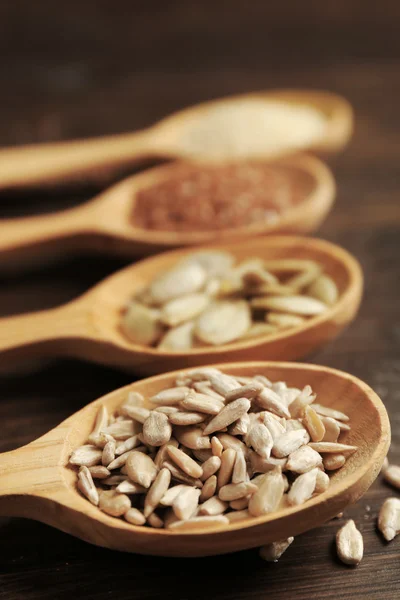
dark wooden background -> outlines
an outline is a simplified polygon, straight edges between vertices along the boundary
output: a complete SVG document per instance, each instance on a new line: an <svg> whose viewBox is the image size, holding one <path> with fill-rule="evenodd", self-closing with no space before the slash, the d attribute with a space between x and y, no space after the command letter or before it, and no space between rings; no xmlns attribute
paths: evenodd
<svg viewBox="0 0 400 600"><path fill-rule="evenodd" d="M400 349L399 276L400 49L399 32L400 6L397 0L375 2L363 0L251 2L236 0L225 2L88 0L53 1L3 0L0 4L0 145L13 145L119 132L141 127L184 105L232 93L284 86L330 89L347 96L357 112L354 141L342 155L329 159L338 181L338 202L318 235L343 245L360 260L365 272L365 296L359 317L341 338L311 358L315 362L341 368L367 381L381 395L390 413L393 429L392 459L400 461L398 426L400 418ZM201 600L205 598L242 599L394 599L400 596L400 539L386 545L376 533L376 515L384 497L395 493L378 481L360 502L346 511L345 517L354 517L365 538L365 558L356 570L340 565L334 555L334 536L341 521L335 520L297 539L277 565L259 561L256 550L214 558L178 560L127 555L96 548L39 523L16 519L0 519L0 599L14 600L88 598ZM111 369L60 359L35 373L0 379L1 452L33 440L91 400L131 380L130 376ZM120 260L85 256L31 273L11 275L1 279L0 313L4 315L50 307L71 299L125 263ZM94 194L100 185L80 189L0 197L0 216L28 214L75 204Z"/></svg>

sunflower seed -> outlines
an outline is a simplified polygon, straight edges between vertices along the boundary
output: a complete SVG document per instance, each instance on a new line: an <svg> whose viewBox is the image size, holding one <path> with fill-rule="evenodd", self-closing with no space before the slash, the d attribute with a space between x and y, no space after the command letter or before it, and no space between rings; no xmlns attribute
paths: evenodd
<svg viewBox="0 0 400 600"><path fill-rule="evenodd" d="M194 426L189 426L185 427L174 427L174 433L179 443L185 446L190 449L196 450L197 449L206 449L211 448L211 444L209 436L203 436L203 431L201 428Z"/></svg>
<svg viewBox="0 0 400 600"><path fill-rule="evenodd" d="M102 454L102 450L91 444L86 444L75 449L72 453L69 459L69 464L73 465L90 467L98 464L101 462Z"/></svg>
<svg viewBox="0 0 400 600"><path fill-rule="evenodd" d="M324 458L323 463L323 465L325 469L329 471L334 470L336 470L344 466L344 465L346 461L346 457L342 454L329 454Z"/></svg>
<svg viewBox="0 0 400 600"><path fill-rule="evenodd" d="M237 511L241 511L242 510L247 509L249 501L251 497L250 495L244 497L237 500L234 500L230 502L230 506L233 510Z"/></svg>
<svg viewBox="0 0 400 600"><path fill-rule="evenodd" d="M312 441L315 442L319 442L323 440L326 433L326 429L324 424L321 418L311 406L306 406L304 412L304 417L303 421L309 434Z"/></svg>
<svg viewBox="0 0 400 600"><path fill-rule="evenodd" d="M256 453L262 457L267 459L270 457L272 448L274 443L271 435L269 431L266 426L259 422L250 426L249 430L245 437L245 441L247 446L252 447Z"/></svg>
<svg viewBox="0 0 400 600"><path fill-rule="evenodd" d="M207 481L206 480L217 472L221 465L221 459L217 456L211 456L209 459L204 462L202 466L203 472L202 476L199 478L203 481Z"/></svg>
<svg viewBox="0 0 400 600"><path fill-rule="evenodd" d="M311 387L308 384L295 399L290 403L289 407L289 411L292 418L299 418L303 417L306 406L312 403L315 399L316 395L312 393Z"/></svg>
<svg viewBox="0 0 400 600"><path fill-rule="evenodd" d="M255 452L250 452L250 464L251 468L254 473L266 473L272 470L278 466L282 468L285 468L287 462L287 458L276 458L271 456L267 459L262 457Z"/></svg>
<svg viewBox="0 0 400 600"><path fill-rule="evenodd" d="M222 444L219 439L215 436L211 438L211 447L213 455L219 457L219 459L222 455L223 449L224 449Z"/></svg>
<svg viewBox="0 0 400 600"><path fill-rule="evenodd" d="M130 452L126 462L126 466L129 478L134 482L138 483L148 489L156 477L158 470L152 459L148 456L135 450Z"/></svg>
<svg viewBox="0 0 400 600"><path fill-rule="evenodd" d="M205 481L202 490L201 488L200 501L204 502L210 498L215 494L217 486L217 479L216 475L212 475Z"/></svg>
<svg viewBox="0 0 400 600"><path fill-rule="evenodd" d="M386 541L391 541L397 536L400 531L400 499L398 498L392 497L385 500L380 510L378 518L378 527Z"/></svg>
<svg viewBox="0 0 400 600"><path fill-rule="evenodd" d="M194 450L187 450L189 456L191 455L197 460L202 463L206 462L207 460L213 456L212 451L211 449L204 449L198 450L192 449ZM184 450L183 447L180 449Z"/></svg>
<svg viewBox="0 0 400 600"><path fill-rule="evenodd" d="M196 392L194 390L190 390L180 404L182 408L186 410L204 413L212 415L217 415L221 410L224 406L223 402L213 397L204 395Z"/></svg>
<svg viewBox="0 0 400 600"><path fill-rule="evenodd" d="M183 484L178 484L168 489L164 494L160 500L160 504L164 506L172 506L174 501L182 490L187 487L189 487Z"/></svg>
<svg viewBox="0 0 400 600"><path fill-rule="evenodd" d="M146 521L146 520L143 514L136 508L132 507L127 511L124 515L125 520L134 525L144 525Z"/></svg>
<svg viewBox="0 0 400 600"><path fill-rule="evenodd" d="M250 401L246 398L240 398L233 401L229 404L223 407L217 415L211 419L203 431L204 435L208 435L217 431L220 431L234 422L246 413L247 413L251 406Z"/></svg>
<svg viewBox="0 0 400 600"><path fill-rule="evenodd" d="M216 301L209 305L197 319L195 326L195 335L202 341L208 344L217 345L227 344L243 336L251 325L251 315L248 303L244 301Z"/></svg>
<svg viewBox="0 0 400 600"><path fill-rule="evenodd" d="M289 537L289 538L275 542L265 546L261 547L259 551L259 556L264 560L268 562L277 562L290 545L294 542L294 537Z"/></svg>
<svg viewBox="0 0 400 600"><path fill-rule="evenodd" d="M110 471L119 468L125 464L129 456L131 451L128 451L120 455L107 465L107 467ZM137 452L137 447L136 450Z"/></svg>
<svg viewBox="0 0 400 600"><path fill-rule="evenodd" d="M212 516L223 514L227 510L229 506L227 502L225 502L218 497L214 496L204 502L199 508L199 515L203 515Z"/></svg>
<svg viewBox="0 0 400 600"><path fill-rule="evenodd" d="M131 502L128 496L119 493L114 490L109 490L100 492L99 503L99 508L104 512L112 516L117 517L124 515L131 507Z"/></svg>
<svg viewBox="0 0 400 600"><path fill-rule="evenodd" d="M228 392L225 397L227 403L231 402L238 399L243 398L253 399L263 390L264 386L260 382L256 381L252 381L252 382L236 388Z"/></svg>
<svg viewBox="0 0 400 600"><path fill-rule="evenodd" d="M388 465L384 470L383 472L384 480L395 488L400 489L400 466L394 465Z"/></svg>
<svg viewBox="0 0 400 600"><path fill-rule="evenodd" d="M151 411L148 417L143 424L143 431L142 433L144 442L152 446L158 447L167 443L171 437L172 433L172 428L167 416L161 412Z"/></svg>
<svg viewBox="0 0 400 600"><path fill-rule="evenodd" d="M177 425L184 426L195 425L200 423L204 421L206 417L205 413L193 412L183 412L178 411L170 415L169 418L170 423Z"/></svg>
<svg viewBox="0 0 400 600"><path fill-rule="evenodd" d="M309 446L315 450L320 453L347 453L351 454L357 451L357 447L355 446L338 443L324 442L310 442Z"/></svg>
<svg viewBox="0 0 400 600"><path fill-rule="evenodd" d="M263 411L260 415L262 415L262 421L265 426L268 430L272 438L273 442L279 437L286 431L285 427L276 419L274 415L273 415L267 411Z"/></svg>
<svg viewBox="0 0 400 600"><path fill-rule="evenodd" d="M117 440L125 440L131 437L137 433L137 425L131 420L126 420L122 421L117 421L107 426L103 431L103 432L112 436Z"/></svg>
<svg viewBox="0 0 400 600"><path fill-rule="evenodd" d="M227 448L222 454L221 459L221 465L217 475L217 479L218 489L219 489L230 482L232 475L235 461L236 457L236 451L231 448Z"/></svg>
<svg viewBox="0 0 400 600"><path fill-rule="evenodd" d="M257 397L257 401L260 406L265 409L281 417L290 418L290 414L287 407L282 401L279 395L271 389L266 386L260 393Z"/></svg>
<svg viewBox="0 0 400 600"><path fill-rule="evenodd" d="M118 456L127 452L135 448L135 447L139 445L140 441L137 435L135 435L118 444L118 445L115 450L115 455Z"/></svg>
<svg viewBox="0 0 400 600"><path fill-rule="evenodd" d="M197 382L193 382L193 388L198 392L204 394L208 396L211 396L223 402L224 402L224 396L223 396L215 391L211 386L210 382L208 381L201 381Z"/></svg>
<svg viewBox="0 0 400 600"><path fill-rule="evenodd" d="M102 454L102 465L107 467L114 460L115 456L116 443L114 439L113 440L108 442L104 447Z"/></svg>
<svg viewBox="0 0 400 600"><path fill-rule="evenodd" d="M106 479L102 480L102 484L112 486L116 486L125 481L127 481L127 475L121 475L123 474L119 475L112 475Z"/></svg>
<svg viewBox="0 0 400 600"><path fill-rule="evenodd" d="M319 469L318 469L314 491L314 493L318 494L323 492L327 490L329 486L330 482L330 479L328 475L323 471Z"/></svg>
<svg viewBox="0 0 400 600"><path fill-rule="evenodd" d="M179 404L185 397L189 389L187 386L180 386L172 388L163 390L159 392L150 398L150 402L154 404L170 406L174 406Z"/></svg>
<svg viewBox="0 0 400 600"><path fill-rule="evenodd" d="M227 514L226 517L227 518L229 523L233 523L241 521L246 520L252 517L252 516L247 509L242 509L244 510L236 510Z"/></svg>
<svg viewBox="0 0 400 600"><path fill-rule="evenodd" d="M96 466L89 467L89 470L91 474L92 478L99 479L104 479L108 478L111 474L111 472L105 467L100 465L96 465Z"/></svg>
<svg viewBox="0 0 400 600"><path fill-rule="evenodd" d="M279 467L263 475L263 478L256 492L252 496L249 503L248 509L251 515L255 516L259 516L273 512L277 509L284 493L284 483L282 477L281 470Z"/></svg>
<svg viewBox="0 0 400 600"><path fill-rule="evenodd" d="M144 505L144 515L147 519L151 513L155 510L166 492L167 492L171 479L171 475L170 471L166 468L162 468L157 475L146 495Z"/></svg>
<svg viewBox="0 0 400 600"><path fill-rule="evenodd" d="M256 493L258 489L257 485L249 481L245 482L228 484L220 488L218 495L220 499L228 502L240 499L249 495Z"/></svg>
<svg viewBox="0 0 400 600"><path fill-rule="evenodd" d="M88 439L91 444L95 444L98 436L107 425L108 423L108 412L105 406L101 405L97 413L94 427Z"/></svg>
<svg viewBox="0 0 400 600"><path fill-rule="evenodd" d="M136 483L132 482L128 480L124 480L126 481L122 481L117 485L116 490L117 491L121 493L128 494L145 494L147 491L147 489L140 485Z"/></svg>
<svg viewBox="0 0 400 600"><path fill-rule="evenodd" d="M173 463L169 461L165 460L162 465L162 467L168 468L171 473L172 479L184 483L188 486L193 487L202 488L203 484L200 479L195 479L189 476L180 469Z"/></svg>
<svg viewBox="0 0 400 600"><path fill-rule="evenodd" d="M221 395L225 398L228 393L233 390L239 388L237 380L233 377L229 375L224 374L220 372L215 373L209 373L209 380L213 390Z"/></svg>
<svg viewBox="0 0 400 600"><path fill-rule="evenodd" d="M171 437L167 444L162 445L159 449L154 459L154 462L158 470L159 468L160 470L162 463L163 463L167 456L167 446L171 446L178 447L179 445L178 441L175 439Z"/></svg>
<svg viewBox="0 0 400 600"><path fill-rule="evenodd" d="M103 449L106 444L110 441L115 441L113 437L113 436L103 432L101 432L96 436L91 436L91 439L94 445L101 449Z"/></svg>
<svg viewBox="0 0 400 600"><path fill-rule="evenodd" d="M329 306L333 305L337 302L339 294L336 284L330 276L323 274L316 278L308 288L307 293L311 296L324 303Z"/></svg>
<svg viewBox="0 0 400 600"><path fill-rule="evenodd" d="M218 433L216 437L217 437L220 442L225 450L230 448L236 451L242 451L246 457L248 453L248 449L246 445L242 441L236 437L226 433Z"/></svg>
<svg viewBox="0 0 400 600"><path fill-rule="evenodd" d="M192 487L187 487L181 491L175 499L172 506L174 512L177 517L182 520L186 520L190 518L195 512L197 508L200 494L200 490Z"/></svg>
<svg viewBox="0 0 400 600"><path fill-rule="evenodd" d="M322 457L314 450L308 446L303 446L298 449L289 455L288 460L286 465L286 469L295 473L301 474L309 471L318 466L322 463Z"/></svg>
<svg viewBox="0 0 400 600"><path fill-rule="evenodd" d="M288 501L290 505L298 505L302 504L311 498L315 488L316 482L317 473L320 469L315 468L305 473L300 475L299 475L293 483L290 490L288 494Z"/></svg>
<svg viewBox="0 0 400 600"><path fill-rule="evenodd" d="M286 432L276 439L273 444L272 451L273 455L279 458L282 458L288 456L296 450L302 446L308 443L309 439L308 433L303 429ZM318 449L314 448L317 452L318 452Z"/></svg>
<svg viewBox="0 0 400 600"><path fill-rule="evenodd" d="M151 527L159 529L164 527L164 523L162 519L154 512L149 515L147 522Z"/></svg>
<svg viewBox="0 0 400 600"><path fill-rule="evenodd" d="M203 468L185 453L181 450L170 445L167 449L167 453L174 463L176 463L181 470L185 473L191 477L195 479L200 478L203 474Z"/></svg>
<svg viewBox="0 0 400 600"><path fill-rule="evenodd" d="M219 527L223 525L228 525L230 520L224 515L217 515L215 516L204 516L194 517L190 519L186 520L182 520L172 523L169 527L169 529L174 530L183 530L187 531L208 529L209 528Z"/></svg>
<svg viewBox="0 0 400 600"><path fill-rule="evenodd" d="M236 457L233 471L232 476L232 483L235 484L247 481L248 476L247 471L247 466L244 455L242 451L236 452Z"/></svg>
<svg viewBox="0 0 400 600"><path fill-rule="evenodd" d="M313 406L314 410L320 415L326 417L330 417L336 420L345 422L349 421L349 417L345 414L342 412L332 408L320 405L321 404L314 403Z"/></svg>
<svg viewBox="0 0 400 600"><path fill-rule="evenodd" d="M339 422L334 419L330 417L325 417L321 416L321 420L325 428L325 432L322 440L320 441L327 442L337 442L338 438L339 438L340 432Z"/></svg>
<svg viewBox="0 0 400 600"><path fill-rule="evenodd" d="M336 535L336 546L339 559L344 563L350 565L358 565L362 559L363 555L363 540L362 535L358 529L357 529L353 520L348 520L344 526L340 528Z"/></svg>
<svg viewBox="0 0 400 600"><path fill-rule="evenodd" d="M82 493L90 502L96 506L99 504L99 495L93 481L92 475L87 466L81 466L78 475L78 488Z"/></svg>

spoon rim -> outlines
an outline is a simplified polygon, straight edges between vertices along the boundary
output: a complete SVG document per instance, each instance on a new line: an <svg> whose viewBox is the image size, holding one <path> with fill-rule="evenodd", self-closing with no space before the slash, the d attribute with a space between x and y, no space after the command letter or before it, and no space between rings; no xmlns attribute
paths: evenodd
<svg viewBox="0 0 400 600"><path fill-rule="evenodd" d="M312 372L327 373L340 379L348 381L356 385L359 391L373 406L379 418L380 428L380 435L372 455L360 466L355 468L338 482L333 482L326 491L313 497L300 505L283 508L273 513L256 517L250 517L236 523L235 522L201 530L176 531L169 529L159 529L134 525L106 514L79 494L78 490L63 479L65 484L69 491L82 500L85 511L91 517L117 529L156 537L160 535L164 537L172 536L198 537L248 529L273 522L282 520L294 514L311 510L317 506L336 499L350 490L366 477L369 472L374 472L382 464L390 443L390 424L388 415L384 404L378 395L368 384L356 377L339 369L310 363L302 363L282 361L238 361L226 363L214 363L206 365L199 368L214 367L228 373L232 369L242 369L246 367L258 368L268 373L268 369L281 369L290 373L292 369ZM150 383L160 379L169 379L183 373L193 371L193 366L182 369L167 372L142 379L112 391L90 403L73 415L69 417L67 421L91 407L107 403L107 398L118 392L124 392L135 391L135 386L144 382ZM67 462L61 468L78 473ZM303 531L309 531L311 527L306 527ZM68 435L65 442L68 446Z"/></svg>
<svg viewBox="0 0 400 600"><path fill-rule="evenodd" d="M263 245L272 247L299 244L299 243L335 257L346 271L348 276L348 283L335 304L320 314L309 318L299 325L246 339L240 339L224 345L208 346L177 351L158 349L157 347L145 346L130 341L120 329L116 331L118 338L112 341L122 348L144 356L163 358L173 357L175 359L208 355L212 356L224 352L234 352L265 345L281 340L289 339L299 332L308 332L331 320L335 319L356 298L355 310L358 310L363 290L363 275L361 266L357 259L342 247L331 242L318 238L282 235L264 237L253 240ZM113 278L122 278L127 273L132 271L138 266L146 266L146 263L154 262L166 256L176 257L178 263L191 254L202 251L233 250L246 244L245 240L226 244L215 244L191 248L179 249L146 258L120 270L116 273L108 277L92 289L98 292L110 282L110 287ZM120 303L119 312L121 320L126 303ZM128 302L134 299L133 295L128 297Z"/></svg>

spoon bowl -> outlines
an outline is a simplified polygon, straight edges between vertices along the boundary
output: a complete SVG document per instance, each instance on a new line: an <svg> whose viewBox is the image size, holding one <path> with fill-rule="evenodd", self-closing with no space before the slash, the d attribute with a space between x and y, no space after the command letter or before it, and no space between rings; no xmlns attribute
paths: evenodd
<svg viewBox="0 0 400 600"><path fill-rule="evenodd" d="M339 290L339 300L319 316L313 317L302 324L276 333L238 341L222 346L197 348L186 352L173 352L135 344L126 338L120 330L120 322L123 311L130 300L159 274L191 254L194 250L178 250L146 259L121 270L107 278L77 300L59 308L32 314L0 319L0 353L2 370L8 371L23 360L49 356L66 355L122 368L147 375L184 367L193 367L211 362L253 360L291 360L306 356L338 335L352 320L357 312L362 294L363 280L359 264L349 253L334 244L317 239L291 236L270 236L236 243L202 247L209 250L214 249L229 251L238 260L254 257L269 259L295 258L316 260L334 280Z"/></svg>
<svg viewBox="0 0 400 600"><path fill-rule="evenodd" d="M113 186L90 201L74 209L46 215L0 221L2 232L0 239L0 269L4 271L49 260L83 249L91 251L129 256L142 256L181 246L209 243L219 240L230 241L274 233L309 233L317 228L331 209L335 194L335 183L330 170L316 157L298 155L278 161L276 166L304 191L304 197L280 213L277 219L225 230L211 230L195 232L161 231L141 228L134 220L134 207L138 193L177 176L182 168L181 164L175 163L154 168L137 175L132 176Z"/></svg>
<svg viewBox="0 0 400 600"><path fill-rule="evenodd" d="M212 365L227 373L248 376L263 374L274 381L286 381L289 385L301 388L309 383L324 405L343 411L350 417L351 429L346 435L344 442L358 446L357 452L350 456L343 467L331 476L331 483L328 490L299 506L282 509L272 514L210 529L183 532L134 526L106 514L88 502L76 489L77 472L68 465L68 458L74 449L85 443L93 428L99 404L104 404L111 412L125 400L129 391L141 392L146 399L166 387L172 386L178 372L160 375L137 382L117 390L91 403L39 439L24 447L0 456L0 515L27 517L42 521L93 544L124 551L167 556L206 556L242 550L300 534L326 522L362 496L377 476L390 445L390 425L384 405L372 389L355 377L334 369L315 365L272 362L244 362Z"/></svg>
<svg viewBox="0 0 400 600"><path fill-rule="evenodd" d="M216 113L224 118L228 111L244 103L265 103L266 116L271 106L277 105L300 110L298 117L292 115L291 128L302 127L303 111L315 110L321 125L312 135L307 130L299 137L279 143L284 132L274 131L274 144L257 153L258 158L269 159L296 151L308 149L332 152L341 149L349 141L353 126L353 116L351 106L343 97L326 91L294 90L287 89L244 94L202 103L175 113L149 128L141 131L78 141L52 143L0 150L0 189L18 188L47 183L59 182L64 183L70 180L96 175L103 171L109 172L145 159L154 158L174 159L179 158L209 158L209 153L196 147L194 151L188 148L186 141L193 131L204 130L214 130ZM229 155L219 153L216 158L229 159ZM227 123L228 129L233 129L236 123ZM248 154L254 156L250 146Z"/></svg>

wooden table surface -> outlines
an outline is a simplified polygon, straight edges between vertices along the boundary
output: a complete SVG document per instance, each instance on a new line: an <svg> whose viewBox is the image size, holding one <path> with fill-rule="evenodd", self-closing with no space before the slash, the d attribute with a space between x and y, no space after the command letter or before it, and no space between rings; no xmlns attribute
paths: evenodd
<svg viewBox="0 0 400 600"><path fill-rule="evenodd" d="M14 145L137 129L176 109L195 102L232 93L276 87L328 88L349 98L357 114L354 140L342 155L328 159L339 181L336 207L317 235L343 245L359 259L365 272L365 295L359 318L340 338L309 360L343 369L365 380L380 394L390 413L393 430L392 459L400 461L398 426L400 418L400 287L399 268L400 226L399 190L400 132L400 47L398 30L399 2L363 2L344 0L333 2L229 2L140 2L94 0L61 2L9 0L0 4L1 99L0 145ZM384 497L397 494L377 481L363 499L344 514L355 519L364 536L365 555L358 569L345 568L335 558L334 537L341 521L335 520L297 539L278 564L267 564L259 559L256 550L221 557L197 559L167 559L117 553L93 547L42 524L20 519L0 519L0 599L14 600L89 598L199 600L204 598L245 599L393 599L400 597L400 538L387 546L376 532L376 516ZM69 360L57 360L34 373L0 378L1 452L26 444L93 399L130 381L133 377L115 370ZM32 272L1 277L0 314L4 315L50 307L71 299L124 264L123 260L83 256ZM1 216L30 214L77 204L97 191L99 184L75 190L0 196Z"/></svg>

